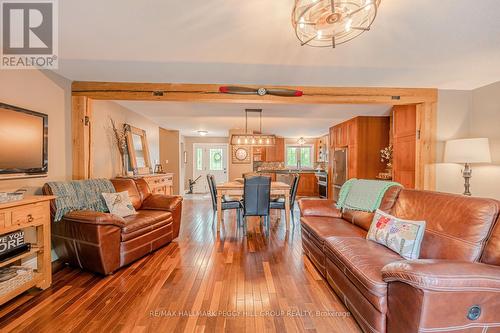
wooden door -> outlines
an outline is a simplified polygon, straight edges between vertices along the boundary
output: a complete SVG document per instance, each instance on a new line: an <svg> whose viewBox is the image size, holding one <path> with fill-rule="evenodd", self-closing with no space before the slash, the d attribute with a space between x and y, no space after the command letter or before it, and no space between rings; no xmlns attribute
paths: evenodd
<svg viewBox="0 0 500 333"><path fill-rule="evenodd" d="M417 138L416 119L416 105L405 105L403 106L394 106L393 111L393 179L407 188L415 188L416 154L416 142Z"/></svg>
<svg viewBox="0 0 500 333"><path fill-rule="evenodd" d="M347 137L346 142L347 140L347 145L356 145L357 141L358 132L357 127L358 129L357 123L357 119L359 118L355 118L348 121L346 128L347 126Z"/></svg>
<svg viewBox="0 0 500 333"><path fill-rule="evenodd" d="M355 178L359 177L357 170L358 170L358 162L359 158L358 147L355 145L350 145L348 149L347 158L348 164L347 162L348 168L347 180L348 179Z"/></svg>

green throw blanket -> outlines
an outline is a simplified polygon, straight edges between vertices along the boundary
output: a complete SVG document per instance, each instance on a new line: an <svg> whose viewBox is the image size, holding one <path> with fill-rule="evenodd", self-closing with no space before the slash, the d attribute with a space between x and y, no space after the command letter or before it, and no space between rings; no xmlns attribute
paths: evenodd
<svg viewBox="0 0 500 333"><path fill-rule="evenodd" d="M337 202L337 208L342 210L349 209L370 212L374 212L379 207L387 189L393 186L402 186L398 183L389 181L367 180L361 180L353 178L345 182L340 191L339 198Z"/></svg>
<svg viewBox="0 0 500 333"><path fill-rule="evenodd" d="M72 211L79 210L90 210L102 212L109 212L106 203L102 197L102 193L116 193L115 189L112 183L107 179L93 179L91 180L85 180L61 182L49 182L46 184L50 187L52 194L56 196L56 211L54 217L55 222L60 221L64 215Z"/></svg>

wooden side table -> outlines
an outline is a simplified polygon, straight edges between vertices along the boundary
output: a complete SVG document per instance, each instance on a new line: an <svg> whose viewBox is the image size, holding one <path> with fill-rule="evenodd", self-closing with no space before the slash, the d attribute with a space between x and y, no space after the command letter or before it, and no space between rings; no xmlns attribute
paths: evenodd
<svg viewBox="0 0 500 333"><path fill-rule="evenodd" d="M44 289L48 288L51 284L52 280L51 263L51 245L50 222L50 200L56 198L53 196L34 196L27 197L22 200L0 204L0 236L23 229L25 230L25 241L30 235L26 231L30 229L34 230L30 251L18 255L4 261L0 262L0 267L8 267L22 260L36 255L37 267L31 280L0 296L0 305L4 303L33 287Z"/></svg>

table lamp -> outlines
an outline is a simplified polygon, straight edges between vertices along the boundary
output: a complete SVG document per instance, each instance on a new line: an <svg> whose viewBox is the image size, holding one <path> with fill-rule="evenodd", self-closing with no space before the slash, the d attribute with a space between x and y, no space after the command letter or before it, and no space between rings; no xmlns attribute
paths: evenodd
<svg viewBox="0 0 500 333"><path fill-rule="evenodd" d="M488 138L473 138L469 139L464 139L450 140L446 142L444 162L466 164L462 172L465 180L464 186L465 190L463 194L469 196L471 195L470 188L470 179L472 175L472 170L470 164L475 163L491 163L491 158Z"/></svg>

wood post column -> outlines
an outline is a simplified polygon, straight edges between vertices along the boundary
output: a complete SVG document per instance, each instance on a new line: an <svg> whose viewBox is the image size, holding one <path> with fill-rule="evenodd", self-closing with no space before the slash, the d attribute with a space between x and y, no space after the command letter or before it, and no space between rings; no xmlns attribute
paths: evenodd
<svg viewBox="0 0 500 333"><path fill-rule="evenodd" d="M92 118L91 99L85 96L72 96L72 162L72 178L76 180L92 178L93 174L92 170L93 166L92 155Z"/></svg>

